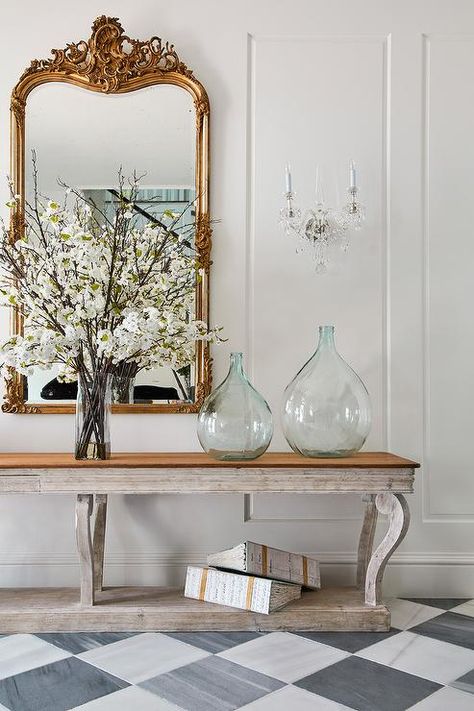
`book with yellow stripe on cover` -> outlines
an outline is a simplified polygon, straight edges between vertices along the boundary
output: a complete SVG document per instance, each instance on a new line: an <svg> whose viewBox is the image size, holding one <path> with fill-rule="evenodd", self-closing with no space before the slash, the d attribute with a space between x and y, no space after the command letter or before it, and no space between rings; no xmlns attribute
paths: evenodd
<svg viewBox="0 0 474 711"><path fill-rule="evenodd" d="M319 563L316 559L270 547L262 544L247 541L239 544L233 548L209 555L207 561L209 566L231 570L287 582L295 583L311 589L320 589L320 576Z"/></svg>
<svg viewBox="0 0 474 711"><path fill-rule="evenodd" d="M242 574L195 566L188 566L187 571L184 595L186 597L233 607L264 614L268 614L301 597L301 586L293 584Z"/></svg>

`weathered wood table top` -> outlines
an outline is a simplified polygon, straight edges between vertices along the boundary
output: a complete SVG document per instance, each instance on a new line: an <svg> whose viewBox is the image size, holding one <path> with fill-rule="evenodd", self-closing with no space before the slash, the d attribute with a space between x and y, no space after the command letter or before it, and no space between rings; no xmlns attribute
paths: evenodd
<svg viewBox="0 0 474 711"><path fill-rule="evenodd" d="M416 462L386 453L359 453L349 458L307 458L291 453L267 453L253 461L218 461L201 452L191 453L133 453L115 454L108 460L75 460L71 454L53 453L0 453L0 493L145 493L249 493L254 492L318 493L376 493L384 491L407 493L413 491L414 469L419 466Z"/></svg>
<svg viewBox="0 0 474 711"><path fill-rule="evenodd" d="M326 469L353 468L418 468L419 464L411 460L387 452L360 452L350 457L326 458L309 458L290 452L268 452L254 460L222 461L212 458L203 452L176 452L144 453L114 453L109 460L76 460L71 453L0 453L0 469L16 469L67 468L71 467L79 469L86 468L174 468L242 468L246 469L261 468L305 468L309 469L322 468Z"/></svg>

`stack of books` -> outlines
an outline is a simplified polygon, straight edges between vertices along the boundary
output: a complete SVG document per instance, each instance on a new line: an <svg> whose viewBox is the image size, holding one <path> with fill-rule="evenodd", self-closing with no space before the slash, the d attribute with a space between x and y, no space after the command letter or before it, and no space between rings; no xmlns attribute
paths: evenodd
<svg viewBox="0 0 474 711"><path fill-rule="evenodd" d="M320 588L320 577L319 562L315 559L269 547L265 545L246 541L230 549L208 555L208 567L188 566L187 571L184 596L200 600L265 614L269 614L300 598L302 587L316 590Z"/></svg>

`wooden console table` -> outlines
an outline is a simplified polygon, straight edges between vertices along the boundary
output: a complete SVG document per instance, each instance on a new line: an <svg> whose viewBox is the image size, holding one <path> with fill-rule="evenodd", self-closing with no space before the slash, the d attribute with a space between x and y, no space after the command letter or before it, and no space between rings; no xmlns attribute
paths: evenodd
<svg viewBox="0 0 474 711"><path fill-rule="evenodd" d="M34 588L0 589L0 632L93 631L163 630L361 630L384 631L390 627L390 613L381 601L381 584L386 563L406 534L409 522L409 510L403 494L413 492L415 462L385 453L360 453L347 459L309 459L290 453L267 453L255 461L219 462L202 453L164 453L160 454L117 454L107 461L77 461L69 454L0 454L0 494L76 494L76 535L81 574L80 591L72 588ZM302 494L360 493L366 505L358 551L357 586L305 592L301 599L268 616L183 598L181 590L149 587L103 588L104 545L106 525L107 499L108 494L159 494L264 493ZM378 512L388 515L388 529L377 549L372 551Z"/></svg>

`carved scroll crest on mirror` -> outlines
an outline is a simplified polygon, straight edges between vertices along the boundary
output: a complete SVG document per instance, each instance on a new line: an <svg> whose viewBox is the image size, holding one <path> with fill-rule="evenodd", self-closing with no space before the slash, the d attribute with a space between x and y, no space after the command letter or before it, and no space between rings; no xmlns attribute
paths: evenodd
<svg viewBox="0 0 474 711"><path fill-rule="evenodd" d="M148 96L142 112L149 111L151 99L149 93L157 87L176 87L190 98L190 106L193 110L192 125L193 176L192 191L181 190L182 184L175 181L166 194L194 193L194 246L196 257L202 269L202 279L196 283L195 300L195 318L208 323L210 254L212 229L209 213L209 101L205 89L179 57L173 45L155 36L144 42L127 37L117 18L101 16L94 21L90 39L68 44L65 49L54 49L50 59L33 60L14 87L11 98L11 177L15 194L20 195L20 200L11 215L10 234L12 240L16 240L23 234L25 223L25 194L27 190L27 168L30 157L27 153L29 107L35 97L31 92L37 88L43 92L43 85L48 85L52 91L64 87L64 91L88 90L80 96L93 92L104 97ZM113 405L118 412L151 413L184 413L197 412L211 387L211 363L208 343L199 340L196 345L196 356L192 369L194 381L190 390L192 397L160 402ZM51 402L28 398L28 386L24 376L12 371L11 378L6 380L6 389L2 411L8 413L72 413L75 409L74 402ZM13 312L11 322L11 334L22 333L22 318L18 312ZM136 141L133 120L130 124L130 139ZM91 177L87 189L96 187Z"/></svg>

